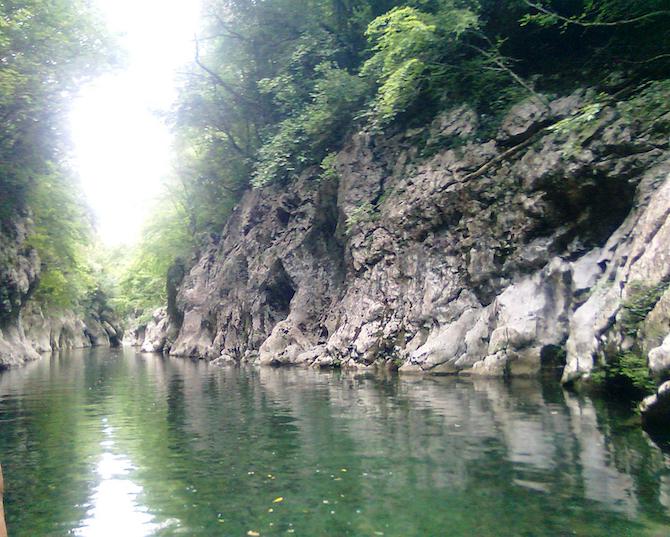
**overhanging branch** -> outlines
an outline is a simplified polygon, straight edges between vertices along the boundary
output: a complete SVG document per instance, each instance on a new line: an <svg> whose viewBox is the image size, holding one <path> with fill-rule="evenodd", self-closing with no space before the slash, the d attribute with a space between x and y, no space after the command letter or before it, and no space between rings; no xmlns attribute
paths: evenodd
<svg viewBox="0 0 670 537"><path fill-rule="evenodd" d="M648 19L660 16L670 16L670 10L660 10L652 12L629 19L624 19L616 21L584 21L577 19L563 16L539 4L535 3L530 0L524 0L524 3L530 7L544 14L562 21L566 23L584 27L614 27L624 25L637 23Z"/></svg>

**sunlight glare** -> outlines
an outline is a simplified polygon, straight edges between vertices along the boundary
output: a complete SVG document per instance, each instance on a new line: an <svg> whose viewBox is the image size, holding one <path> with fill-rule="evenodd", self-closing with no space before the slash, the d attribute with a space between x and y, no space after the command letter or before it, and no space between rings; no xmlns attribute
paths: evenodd
<svg viewBox="0 0 670 537"><path fill-rule="evenodd" d="M176 71L193 57L193 37L197 27L199 7L195 0L95 0L112 32L119 35L118 40L126 51L127 62L124 69L104 75L83 88L73 104L70 117L71 134L74 147L73 164L79 175L87 200L94 212L99 233L106 244L130 244L138 238L142 223L151 209L152 200L159 191L161 182L170 169L170 152L171 134L158 113L166 111L176 98Z"/></svg>
<svg viewBox="0 0 670 537"><path fill-rule="evenodd" d="M114 537L120 535L127 537L143 537L153 534L160 526L154 522L153 518L139 502L144 490L129 478L135 467L126 455L112 453L115 446L113 428L107 424L107 418L102 419L104 441L100 444L104 449L97 466L98 483L90 501L91 506L81 527L77 528L74 533L79 537Z"/></svg>

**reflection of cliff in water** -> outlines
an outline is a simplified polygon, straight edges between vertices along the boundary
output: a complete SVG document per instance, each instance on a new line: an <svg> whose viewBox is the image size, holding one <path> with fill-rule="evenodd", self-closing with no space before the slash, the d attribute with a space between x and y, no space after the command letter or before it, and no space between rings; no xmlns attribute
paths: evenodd
<svg viewBox="0 0 670 537"><path fill-rule="evenodd" d="M385 481L386 490L375 489L377 495L393 494L395 489L407 486L428 490L445 487L469 490L483 486L489 463L498 477L502 464L509 480L499 493L505 494L519 486L547 496L554 502L584 500L596 502L604 509L636 518L642 510L660 514L665 518L670 515L670 460L635 423L625 424L632 419L586 397L574 395L555 386L543 386L538 380L514 379L510 384L496 379L416 378L388 378L301 369L242 369L231 367L216 375L217 392L225 395L226 419L246 412L245 390L252 392L255 406L278 411L286 422L294 425L296 451L304 462L320 460L337 446L348 443L353 457L391 457L392 478ZM203 419L202 392L208 392L196 363L176 362L185 381L188 424L202 426L200 440L207 435L207 419ZM429 463L416 467L403 464L407 457ZM255 441L254 434L244 440Z"/></svg>
<svg viewBox="0 0 670 537"><path fill-rule="evenodd" d="M615 424L606 407L597 407L591 399L574 395L554 387L544 389L538 380L516 379L509 385L499 380L439 378L377 380L365 377L345 376L333 383L328 373L299 370L262 369L259 374L261 384L276 404L284 405L302 425L303 447L318 449L322 443L312 441L321 434L319 420L309 419L314 414L303 411L315 401L314 390L321 390L330 402L332 415L347 420L346 432L363 455L384 452L391 443L396 451L406 453L411 448L411 457L435 463L424 467L423 473L410 475L399 460L395 466L393 481L411 481L420 488L449 487L466 489L486 474L486 461L495 458L497 464L508 466L509 487L524 487L557 498L582 497L599 503L606 509L637 517L641 501L654 511L670 514L670 459L638 427ZM649 492L650 476L663 473L655 491Z"/></svg>

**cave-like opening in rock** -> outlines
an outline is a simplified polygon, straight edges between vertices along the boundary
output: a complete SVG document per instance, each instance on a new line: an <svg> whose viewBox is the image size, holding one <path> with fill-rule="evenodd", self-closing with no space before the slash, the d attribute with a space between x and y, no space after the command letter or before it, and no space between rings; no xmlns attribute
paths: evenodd
<svg viewBox="0 0 670 537"><path fill-rule="evenodd" d="M294 283L286 271L284 266L281 260L276 260L273 264L269 272L265 283L262 288L266 304L270 312L270 316L277 321L284 319L288 316L290 309L290 303L296 291Z"/></svg>
<svg viewBox="0 0 670 537"><path fill-rule="evenodd" d="M541 373L543 377L560 378L566 363L566 353L564 347L557 345L545 345L540 352L540 359Z"/></svg>

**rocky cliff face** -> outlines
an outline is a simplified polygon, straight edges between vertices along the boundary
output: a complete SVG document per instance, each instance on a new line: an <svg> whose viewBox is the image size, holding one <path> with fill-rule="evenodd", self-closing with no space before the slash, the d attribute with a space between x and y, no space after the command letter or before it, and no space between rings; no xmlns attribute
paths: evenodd
<svg viewBox="0 0 670 537"><path fill-rule="evenodd" d="M14 366L39 358L40 353L72 348L78 348L103 345L107 346L120 344L122 333L112 312L99 303L93 306L84 314L68 310L56 311L43 311L40 306L29 300L38 283L41 263L36 252L27 243L30 227L30 221L27 215L20 215L4 226L0 233L0 306L0 368Z"/></svg>
<svg viewBox="0 0 670 537"><path fill-rule="evenodd" d="M90 310L82 314L71 310L49 311L44 311L38 305L30 304L22 314L22 322L26 338L32 347L39 353L68 349L102 346L117 346L121 344L123 334L114 315L104 311Z"/></svg>
<svg viewBox="0 0 670 537"><path fill-rule="evenodd" d="M562 371L566 383L589 375L595 366L615 354L634 350L649 354L653 370L662 377L669 369L670 303L668 249L670 242L670 152L668 148L670 85L656 84L630 92L626 98L598 100L593 92L582 90L547 103L535 96L512 108L495 136L483 136L479 117L466 106L444 113L428 127L385 138L364 133L355 135L337 156L334 170L310 170L292 184L248 192L230 219L219 242L211 244L181 283L165 345L173 355L276 364L293 363L363 368L381 366L413 372L513 375L536 374L544 368ZM649 298L642 306L637 302L641 294Z"/></svg>
<svg viewBox="0 0 670 537"><path fill-rule="evenodd" d="M39 274L40 263L36 252L27 246L27 238L29 233L30 221L26 215L19 215L16 219L2 223L0 233L0 366L18 365L28 360L40 357L26 338L21 321L21 311L34 290Z"/></svg>

